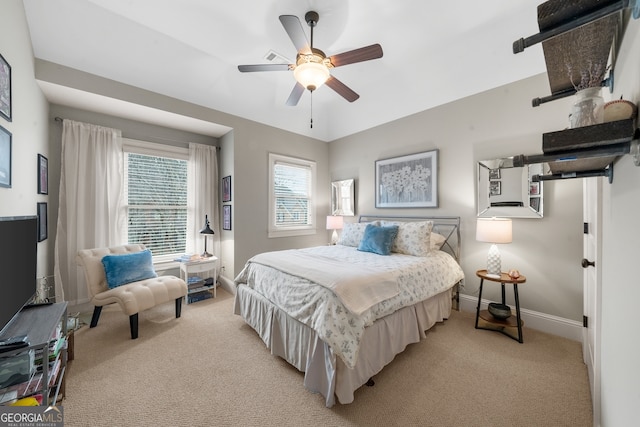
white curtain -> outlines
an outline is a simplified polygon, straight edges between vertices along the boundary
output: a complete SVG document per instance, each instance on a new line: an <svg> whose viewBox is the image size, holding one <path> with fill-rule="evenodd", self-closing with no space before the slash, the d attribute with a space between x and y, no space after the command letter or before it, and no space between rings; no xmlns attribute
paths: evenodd
<svg viewBox="0 0 640 427"><path fill-rule="evenodd" d="M215 146L190 143L189 148L188 175L188 187L187 202L189 211L187 217L187 252L200 254L204 251L205 237L207 240L207 252L219 257L220 238L218 199L218 177L217 150ZM216 233L206 237L198 232L204 227L206 214L210 223L210 228Z"/></svg>
<svg viewBox="0 0 640 427"><path fill-rule="evenodd" d="M122 209L123 168L122 131L64 119L63 124L59 207L55 245L55 263L54 270L57 301L67 300L72 304L79 304L89 301L89 294L85 284L83 268L77 266L75 261L78 250L110 246L122 244L126 224Z"/></svg>

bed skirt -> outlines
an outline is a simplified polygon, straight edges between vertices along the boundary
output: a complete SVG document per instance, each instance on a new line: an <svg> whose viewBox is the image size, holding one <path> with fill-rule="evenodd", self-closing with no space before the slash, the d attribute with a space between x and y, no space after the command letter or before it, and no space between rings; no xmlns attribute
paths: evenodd
<svg viewBox="0 0 640 427"><path fill-rule="evenodd" d="M450 289L426 300L405 308L378 320L364 331L355 368L350 369L336 356L328 345L318 337L314 330L289 316L261 295L243 284L238 284L236 292L234 313L242 316L246 323L256 331L272 354L279 356L304 373L304 385L308 390L324 395L327 408L333 406L337 402L347 404L354 401L354 392L389 363L410 344L418 342L426 336L425 332L437 322L441 322L449 317L452 307L452 290Z"/></svg>

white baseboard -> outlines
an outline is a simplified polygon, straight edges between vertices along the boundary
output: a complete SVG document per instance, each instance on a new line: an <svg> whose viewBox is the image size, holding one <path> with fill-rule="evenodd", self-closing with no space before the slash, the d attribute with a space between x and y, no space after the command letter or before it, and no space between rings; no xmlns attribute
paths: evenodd
<svg viewBox="0 0 640 427"><path fill-rule="evenodd" d="M576 341L582 342L583 332L583 326L580 322L521 308L521 316L526 327ZM460 294L460 307L461 311L470 312L475 313L478 299L474 296ZM481 309L486 309L489 302L492 301L482 299L481 304ZM513 311L516 307L511 307Z"/></svg>
<svg viewBox="0 0 640 427"><path fill-rule="evenodd" d="M218 276L218 281L220 284L220 286L230 293L234 295L235 295L236 291L236 287L233 281L233 280L227 278L221 275Z"/></svg>

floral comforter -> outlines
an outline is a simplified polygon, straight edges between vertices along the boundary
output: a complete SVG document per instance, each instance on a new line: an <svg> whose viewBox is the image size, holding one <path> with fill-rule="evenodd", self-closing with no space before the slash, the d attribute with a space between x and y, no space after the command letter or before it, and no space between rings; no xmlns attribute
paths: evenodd
<svg viewBox="0 0 640 427"><path fill-rule="evenodd" d="M394 276L399 288L398 294L373 306L360 315L350 312L329 289L306 279L281 272L273 268L249 261L235 279L235 284L245 284L261 294L287 314L315 330L323 341L329 344L338 357L350 368L354 367L364 329L378 319L449 289L464 278L463 271L453 257L442 251L433 251L426 257L417 257L395 253L389 256L383 256L367 252L358 251L355 247L337 245L299 249L308 253L350 262L362 266L369 266L378 271L382 269L388 271Z"/></svg>

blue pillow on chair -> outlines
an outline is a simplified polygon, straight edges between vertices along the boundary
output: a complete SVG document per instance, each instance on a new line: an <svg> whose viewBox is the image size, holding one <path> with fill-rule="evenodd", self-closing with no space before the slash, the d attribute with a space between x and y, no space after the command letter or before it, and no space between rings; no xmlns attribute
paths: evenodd
<svg viewBox="0 0 640 427"><path fill-rule="evenodd" d="M153 267L151 250L144 250L144 251L126 254L111 255L107 255L102 258L102 263L104 267L108 286L110 288L114 288L128 283L156 277L158 276Z"/></svg>
<svg viewBox="0 0 640 427"><path fill-rule="evenodd" d="M368 224L365 229L363 237L358 247L358 251L363 251L375 253L381 255L389 255L394 241L398 233L399 228L397 225L387 226L377 226L372 224Z"/></svg>

